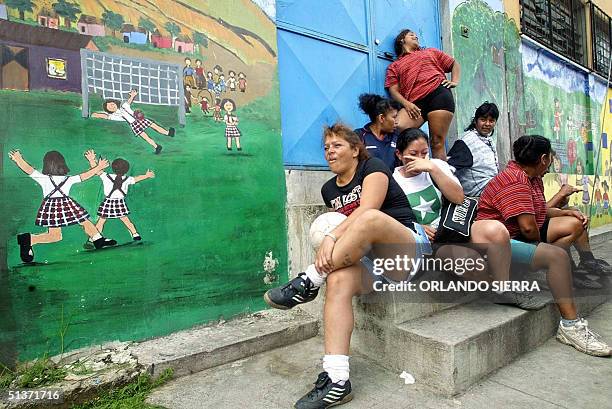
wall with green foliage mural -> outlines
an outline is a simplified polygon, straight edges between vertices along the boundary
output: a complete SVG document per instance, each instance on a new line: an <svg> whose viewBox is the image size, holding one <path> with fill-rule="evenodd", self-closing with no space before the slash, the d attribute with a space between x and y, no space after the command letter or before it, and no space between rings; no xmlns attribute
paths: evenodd
<svg viewBox="0 0 612 409"><path fill-rule="evenodd" d="M60 10L54 0L31 0L24 11L8 3L10 20L0 20L0 214L0 362L8 363L112 340L140 340L265 308L261 295L272 281L286 279L287 261L284 172L281 155L279 92L274 9L267 1L235 0L206 2L166 0L131 2L111 0L70 0L71 11ZM101 241L101 236L117 242Z"/></svg>
<svg viewBox="0 0 612 409"><path fill-rule="evenodd" d="M554 167L545 179L547 197L557 192L561 183L570 183L583 188L583 192L574 195L570 204L579 207L592 218L592 227L611 222L604 194L611 182L609 168L604 162L609 156L607 132L602 131L602 125L611 114L607 108L606 85L598 78L521 39L516 23L504 14L498 1L469 0L452 6L452 35L453 53L462 66L462 81L456 91L458 128L463 128L469 123L476 107L486 100L496 103L500 108L500 118L496 131L497 144L501 158L511 158L511 142L526 133L540 134L550 139L556 152Z"/></svg>

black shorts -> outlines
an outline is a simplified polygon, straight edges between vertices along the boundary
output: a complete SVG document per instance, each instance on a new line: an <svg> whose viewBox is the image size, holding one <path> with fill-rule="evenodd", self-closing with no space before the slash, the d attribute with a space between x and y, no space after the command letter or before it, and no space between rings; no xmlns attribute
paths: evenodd
<svg viewBox="0 0 612 409"><path fill-rule="evenodd" d="M540 229L540 242L543 243L548 243L547 239L547 235L549 224L550 219L547 218L544 223ZM524 242L530 243L531 241L526 239L522 234L520 234L513 239Z"/></svg>
<svg viewBox="0 0 612 409"><path fill-rule="evenodd" d="M424 97L414 102L421 110L421 116L427 121L429 112L437 110L444 110L453 113L455 112L455 102L451 90L441 85L439 85L436 89Z"/></svg>

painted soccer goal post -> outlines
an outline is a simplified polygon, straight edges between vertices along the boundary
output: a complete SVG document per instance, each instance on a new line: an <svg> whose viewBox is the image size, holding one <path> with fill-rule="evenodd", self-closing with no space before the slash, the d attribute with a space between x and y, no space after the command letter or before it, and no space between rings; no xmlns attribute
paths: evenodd
<svg viewBox="0 0 612 409"><path fill-rule="evenodd" d="M178 107L178 117L180 125L185 125L185 108L182 69L179 65L144 59L140 59L81 49L82 96L83 101L82 114L84 118L90 117L89 98L90 94L96 94L101 95L103 99L114 99L122 101L126 100L131 89L138 89L138 94L135 103L174 106Z"/></svg>

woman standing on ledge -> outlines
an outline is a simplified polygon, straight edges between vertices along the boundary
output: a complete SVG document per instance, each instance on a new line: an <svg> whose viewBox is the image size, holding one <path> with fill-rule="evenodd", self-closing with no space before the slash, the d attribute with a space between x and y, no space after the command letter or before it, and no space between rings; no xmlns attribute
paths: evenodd
<svg viewBox="0 0 612 409"><path fill-rule="evenodd" d="M457 86L460 78L460 64L446 53L434 48L421 48L416 33L406 29L401 31L395 40L394 46L397 59L387 69L385 84L392 98L399 102L404 107L398 112L398 132L408 128L420 128L427 120L429 128L430 144L433 158L446 160L445 145L445 139L455 111L455 103L450 89ZM446 79L445 74L451 72L451 80Z"/></svg>

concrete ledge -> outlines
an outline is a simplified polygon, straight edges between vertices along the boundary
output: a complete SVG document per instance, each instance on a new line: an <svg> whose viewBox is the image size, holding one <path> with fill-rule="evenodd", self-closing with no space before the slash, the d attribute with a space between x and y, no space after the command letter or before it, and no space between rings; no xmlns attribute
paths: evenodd
<svg viewBox="0 0 612 409"><path fill-rule="evenodd" d="M302 341L317 335L319 328L318 320L303 312L270 310L260 312L245 318L232 320L220 325L202 327L175 333L165 337L153 339L134 345L131 349L132 354L137 357L139 364L143 365L152 375L157 376L167 368L173 368L175 377L187 375L273 349Z"/></svg>

